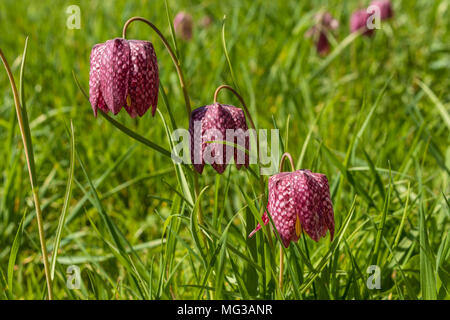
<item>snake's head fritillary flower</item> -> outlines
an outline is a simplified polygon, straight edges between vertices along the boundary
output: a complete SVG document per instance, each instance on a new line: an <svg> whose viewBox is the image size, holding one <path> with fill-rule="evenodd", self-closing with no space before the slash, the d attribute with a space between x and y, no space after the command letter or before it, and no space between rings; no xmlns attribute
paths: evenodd
<svg viewBox="0 0 450 320"><path fill-rule="evenodd" d="M203 28L207 28L208 27L212 24L213 20L211 16L207 15L206 15L201 19L200 24Z"/></svg>
<svg viewBox="0 0 450 320"><path fill-rule="evenodd" d="M394 14L391 2L390 0L375 0L371 2L371 6L376 6L379 8L380 12L380 18L381 20L385 20L393 17Z"/></svg>
<svg viewBox="0 0 450 320"><path fill-rule="evenodd" d="M94 46L91 51L90 60L89 99L96 117L98 108L105 112L111 111L115 116L124 107L131 117L143 116L150 107L152 108L152 115L154 115L157 105L159 82L157 59L153 46L150 42L137 40L128 40L121 38L116 38Z"/></svg>
<svg viewBox="0 0 450 320"><path fill-rule="evenodd" d="M334 216L332 203L330 197L329 186L328 181L325 175L318 173L313 173L308 170L298 170L293 172L284 172L271 176L269 180L268 191L268 204L267 209L273 220L284 246L287 248L291 241L297 241L302 231L302 230L315 241L325 236L328 229L330 232L331 241L334 235ZM262 218L265 225L269 222L269 218L266 211ZM257 228L248 236L250 237L262 227L258 224Z"/></svg>
<svg viewBox="0 0 450 320"><path fill-rule="evenodd" d="M211 164L214 169L220 174L224 172L227 165L233 157L237 168L239 169L244 165L248 168L249 160L249 156L247 150L249 150L249 142L248 129L244 112L242 109L229 105L215 103L195 109L191 114L189 125L191 159L194 167L197 172L202 173L205 163Z"/></svg>
<svg viewBox="0 0 450 320"><path fill-rule="evenodd" d="M175 33L182 39L186 41L190 40L192 38L193 20L192 16L189 14L185 12L180 12L175 16L174 21L174 25Z"/></svg>
<svg viewBox="0 0 450 320"><path fill-rule="evenodd" d="M328 30L336 30L339 26L339 22L335 19L332 16L329 12L322 12L320 13L315 15L316 26L317 25L319 25Z"/></svg>
<svg viewBox="0 0 450 320"><path fill-rule="evenodd" d="M307 37L312 37L316 45L317 52L321 55L325 55L329 53L330 49L330 44L328 39L328 35L330 31L336 30L339 26L339 22L335 19L332 16L329 12L322 12L315 15L315 25L308 30L306 34Z"/></svg>
<svg viewBox="0 0 450 320"><path fill-rule="evenodd" d="M363 35L368 36L372 36L374 32L374 29L369 29L367 25L367 23L370 17L370 14L364 9L360 10L358 10L353 13L350 20L350 30L352 33L355 32L362 30L363 31Z"/></svg>

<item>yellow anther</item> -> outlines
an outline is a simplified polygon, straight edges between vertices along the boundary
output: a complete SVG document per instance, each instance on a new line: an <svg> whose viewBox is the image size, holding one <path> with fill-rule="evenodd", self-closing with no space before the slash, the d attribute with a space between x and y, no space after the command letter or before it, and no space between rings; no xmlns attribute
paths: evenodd
<svg viewBox="0 0 450 320"><path fill-rule="evenodd" d="M297 237L299 237L301 235L302 231L302 227L300 221L300 220L297 215L295 226L295 229Z"/></svg>
<svg viewBox="0 0 450 320"><path fill-rule="evenodd" d="M126 100L127 106L130 107L131 107L131 99L130 95L127 95Z"/></svg>

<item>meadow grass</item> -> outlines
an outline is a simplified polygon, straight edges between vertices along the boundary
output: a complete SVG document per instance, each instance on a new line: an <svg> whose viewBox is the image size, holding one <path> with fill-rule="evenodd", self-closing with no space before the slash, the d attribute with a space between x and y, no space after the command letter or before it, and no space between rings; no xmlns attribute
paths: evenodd
<svg viewBox="0 0 450 320"><path fill-rule="evenodd" d="M450 142L450 45L450 3L446 1L394 1L395 18L385 23L372 39L349 34L348 18L361 1L169 1L168 13L164 1L30 1L4 0L0 2L0 44L23 95L22 102L32 141L36 177L50 262L54 299L449 299L450 295ZM335 239L331 243L329 235L317 243L304 235L284 251L285 263L282 288L278 282L280 241L267 227L248 240L247 236L260 219L263 199L254 166L239 171L231 164L221 176L208 166L199 178L198 195L193 184L193 172L188 166L176 165L152 143L170 152L173 146L168 136L173 129L188 126L182 93L174 67L160 40L147 26L136 23L129 27L128 38L152 40L158 57L161 85L157 114L133 120L123 111L113 119L139 135L140 142L117 129L108 117L95 118L82 90L88 90L90 51L93 45L121 35L123 23L132 16L143 16L156 24L173 44L168 17L181 10L189 11L198 22L205 14L214 17L211 27L203 28L196 22L192 42L176 41L176 50L185 76L193 108L212 103L215 88L224 83L234 86L244 98L259 129L280 129L280 152L291 152L297 167L328 175L336 221ZM41 299L47 296L35 207L12 95L5 72L0 77L0 299ZM325 58L318 56L311 41L303 36L313 23L313 13L326 8L340 23L331 54ZM81 30L66 29L66 7L75 4L81 8ZM68 266L81 267L81 289L72 290L66 285ZM366 271L373 264L381 269L381 289L369 289L366 283L371 274ZM240 106L240 102L232 95L223 91L219 101ZM25 37L29 36L25 63L23 63Z"/></svg>

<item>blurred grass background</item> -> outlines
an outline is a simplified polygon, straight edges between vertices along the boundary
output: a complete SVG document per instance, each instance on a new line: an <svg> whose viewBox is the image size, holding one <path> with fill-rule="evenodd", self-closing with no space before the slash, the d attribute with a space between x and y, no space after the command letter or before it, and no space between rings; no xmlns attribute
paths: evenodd
<svg viewBox="0 0 450 320"><path fill-rule="evenodd" d="M73 69L84 88L88 88L90 51L93 45L121 35L123 23L132 16L143 16L156 24L169 39L170 33L164 1L23 1L3 0L0 4L0 46L11 64L17 82L25 38L30 36L24 80L25 95L33 142L48 247L51 252L64 198L70 158L70 139L65 126L73 120L77 150L99 195L103 208L135 249L144 267L137 272L146 282L148 293L142 295L121 261L113 256L92 225L104 228L80 165L75 163L74 190L60 248L55 284L55 297L88 299L187 298L422 299L449 299L449 219L450 127L444 116L449 113L450 91L450 1L393 1L395 18L383 24L373 38L358 37L326 65L304 33L312 26L314 13L327 9L341 24L332 42L335 49L348 34L350 13L369 4L363 1L168 1L172 15L181 10L191 13L195 22L193 40L188 42L177 41L193 108L212 103L215 88L223 83L233 84L222 44L222 18L226 15L226 41L237 84L249 107L259 128L271 129L276 125L281 131L284 149L299 159L303 145L306 151L301 167L327 174L332 191L337 231L341 227L355 200L354 211L344 236L321 270L308 268L309 261L315 266L330 248L329 237L316 244L308 238L289 248L285 285L282 293L275 289L277 250L269 270L263 259L268 255L263 235L247 241L248 202L239 187L253 199L257 196L251 176L230 166L220 180L209 167L201 177L201 185L210 185L202 199L205 217L209 222L213 211L225 210L218 232L237 214L224 241L264 269L264 273L230 249L207 252L209 258L216 256L204 284L202 277L208 267L199 260L188 223L174 226L174 246L160 244L164 222L181 200L173 190L178 188L173 164L162 156L125 136L102 118L94 118L91 108L75 84L72 74ZM33 205L20 137L15 120L12 94L4 72L0 78L0 281L0 298L31 299L45 297L45 285ZM158 58L161 79L179 127L187 127L188 123L175 69L161 42L147 26L135 23L129 27L128 37L153 41ZM160 117L148 114L135 121L122 111L116 120L169 149L168 140ZM367 268L373 258L377 233L383 220L384 212L386 219L378 254L382 275L382 290L366 290ZM12 288L7 285L8 264L14 239L25 212L23 237L14 268ZM81 290L69 290L65 284L67 265L80 265L83 284ZM66 28L67 6L75 4L81 8L81 30ZM238 101L227 93L221 93L221 101L237 105ZM214 21L208 28L201 27L200 20L208 14ZM419 79L437 96L435 100L421 88ZM168 122L166 109L160 96L158 107ZM376 100L386 84L386 89L377 106ZM301 293L294 290L300 283Z"/></svg>

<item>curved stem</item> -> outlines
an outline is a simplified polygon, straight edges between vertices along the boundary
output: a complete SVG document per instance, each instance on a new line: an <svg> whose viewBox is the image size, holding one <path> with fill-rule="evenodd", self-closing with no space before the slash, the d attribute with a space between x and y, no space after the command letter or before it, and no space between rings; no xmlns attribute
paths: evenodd
<svg viewBox="0 0 450 320"><path fill-rule="evenodd" d="M190 100L186 86L183 73L181 68L180 63L173 50L167 40L158 28L151 22L144 18L135 16L126 21L123 28L122 36L125 40L128 26L134 21L140 21L146 24L154 30L160 38L167 50L173 62L176 69L178 75L181 88L183 92L188 120L188 122L191 114L191 109ZM194 189L196 197L198 197L199 193L198 175L194 172ZM199 223L203 223L203 216L201 206L199 208Z"/></svg>
<svg viewBox="0 0 450 320"><path fill-rule="evenodd" d="M13 93L16 112L24 148L27 165L35 208L38 226L38 230L44 266L44 270L47 284L48 294L48 299L53 300L52 284L50 276L50 272L47 251L45 243L45 237L43 225L43 221L39 198L38 189L35 184L36 180L35 174L33 170L34 164L30 153L31 147L31 141L27 141L27 136L25 132L25 128L19 96L11 70L9 65L1 49L0 50L0 56L8 76Z"/></svg>
<svg viewBox="0 0 450 320"><path fill-rule="evenodd" d="M257 162L260 166L259 159L259 137L256 128L255 124L248 109L242 96L232 87L224 84L219 86L215 91L213 100L215 105L217 102L218 94L222 89L226 89L230 91L238 98L242 105L245 113L246 114L252 128L255 132L256 143L257 147ZM264 204L267 203L267 199L265 195L265 183L263 177L260 172L259 176L259 180L261 188L262 198L262 202L260 208L260 215L262 216L265 208ZM268 235L269 243L271 248L273 247L272 242L270 234Z"/></svg>
<svg viewBox="0 0 450 320"><path fill-rule="evenodd" d="M294 164L293 159L290 153L286 152L285 152L282 156L280 163L279 171L281 172L282 171L285 159L288 158L291 166L291 171L295 171L295 167Z"/></svg>
<svg viewBox="0 0 450 320"><path fill-rule="evenodd" d="M158 35L162 41L166 48L173 62L178 74L180 85L182 89L185 101L186 109L189 119L191 111L190 101L183 74L179 61L176 56L170 45L164 36L161 32L153 23L146 19L142 17L133 17L125 22L123 29L122 36L125 40L128 26L134 21L139 21L143 22L152 28Z"/></svg>
<svg viewBox="0 0 450 320"><path fill-rule="evenodd" d="M226 89L230 91L239 99L248 118L250 122L252 129L254 129L256 134L256 127L254 123L250 113L247 107L243 98L242 97L235 89L228 85L221 85L215 90L214 97L214 103L217 103L217 98L219 93L222 89Z"/></svg>
<svg viewBox="0 0 450 320"><path fill-rule="evenodd" d="M238 98L241 103L243 107L244 111L248 118L251 126L254 131L255 131L255 135L257 147L257 161L259 166L259 140L258 135L255 124L247 107L243 98L235 89L228 85L223 84L225 85L221 85L215 90L214 97L214 104L217 103L217 98L219 93L222 89L226 89L230 91ZM265 186L264 181L260 173L260 182L262 190L263 196L265 193ZM265 202L264 200L263 203Z"/></svg>

